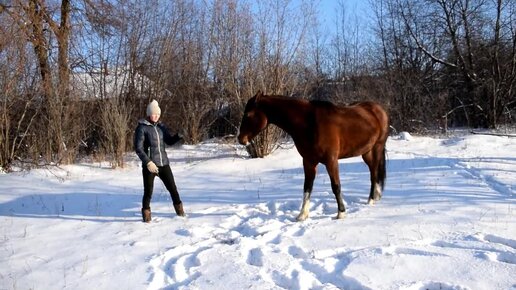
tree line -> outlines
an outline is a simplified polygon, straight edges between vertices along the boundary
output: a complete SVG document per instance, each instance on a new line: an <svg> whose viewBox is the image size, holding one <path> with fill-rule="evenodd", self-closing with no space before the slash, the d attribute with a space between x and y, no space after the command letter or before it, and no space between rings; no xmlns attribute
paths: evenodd
<svg viewBox="0 0 516 290"><path fill-rule="evenodd" d="M398 130L422 132L456 126L496 128L503 124L514 124L516 109L515 87L516 77L516 2L509 0L387 0L370 1L366 20L352 11L343 0L338 1L335 21L324 25L318 10L319 0L266 0L262 1L216 0L139 1L133 0L0 0L0 167L8 171L14 163L29 167L71 163L84 156L110 161L113 167L123 166L123 154L132 149L132 136L137 119L144 117L146 104L154 98L160 102L164 122L185 136L186 142L194 144L209 138L236 134L246 100L260 90L266 93L332 101L341 104L366 99L380 101L390 112L392 127ZM248 149L252 156L264 156L274 149L283 133L272 125Z"/></svg>

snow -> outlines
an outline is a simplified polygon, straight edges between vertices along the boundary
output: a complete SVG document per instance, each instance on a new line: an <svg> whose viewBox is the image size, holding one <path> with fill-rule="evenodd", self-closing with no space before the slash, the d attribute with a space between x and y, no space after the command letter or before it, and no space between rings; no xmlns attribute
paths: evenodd
<svg viewBox="0 0 516 290"><path fill-rule="evenodd" d="M398 134L398 139L400 140L411 141L413 139L410 133L405 131L404 132L400 132L399 136Z"/></svg>
<svg viewBox="0 0 516 290"><path fill-rule="evenodd" d="M126 168L113 170L107 164L91 163L0 175L0 289L415 289L516 289L516 139L496 136L466 135L440 139L428 137L392 138L388 140L387 182L382 200L373 206L367 205L369 174L361 158L340 160L341 181L347 212L345 219L335 220L337 208L325 168L319 165L308 219L302 223L295 220L301 206L303 179L302 159L291 144L262 159L248 159L242 147L214 142L168 149L177 184L188 216L183 218L175 216L169 196L160 180L156 179L152 206L153 220L150 224L142 223L140 214L142 187L140 163L134 154L128 154Z"/></svg>

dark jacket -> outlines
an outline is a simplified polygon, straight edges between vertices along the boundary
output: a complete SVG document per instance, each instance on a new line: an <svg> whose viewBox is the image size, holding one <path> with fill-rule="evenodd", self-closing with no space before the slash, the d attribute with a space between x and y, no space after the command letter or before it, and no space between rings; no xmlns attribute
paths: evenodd
<svg viewBox="0 0 516 290"><path fill-rule="evenodd" d="M181 138L178 134L172 135L164 125L160 123L153 124L145 119L139 120L138 125L135 131L134 142L134 149L139 158L142 160L144 166L152 160L157 166L162 166L169 165L169 160L165 148L165 144L172 145L181 140Z"/></svg>

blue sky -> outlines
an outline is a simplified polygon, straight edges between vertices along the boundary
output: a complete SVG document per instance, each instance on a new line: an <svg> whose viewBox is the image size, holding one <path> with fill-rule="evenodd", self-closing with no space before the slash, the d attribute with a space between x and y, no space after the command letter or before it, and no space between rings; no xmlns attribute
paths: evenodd
<svg viewBox="0 0 516 290"><path fill-rule="evenodd" d="M369 6L368 1L364 0L313 0L317 3L320 3L318 7L320 15L319 19L322 26L328 26L328 28L332 30L335 25L335 19L338 12L341 8L340 3L344 3L348 17L355 18L355 14L360 22L364 22L368 21L368 15L367 17Z"/></svg>

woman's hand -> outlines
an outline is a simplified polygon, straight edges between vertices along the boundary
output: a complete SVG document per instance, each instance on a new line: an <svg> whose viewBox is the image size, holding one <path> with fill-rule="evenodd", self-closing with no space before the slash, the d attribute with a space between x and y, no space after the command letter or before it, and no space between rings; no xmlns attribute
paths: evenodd
<svg viewBox="0 0 516 290"><path fill-rule="evenodd" d="M151 161L147 163L147 167L149 171L150 172L156 174L160 173L159 172L159 170L155 163L152 161Z"/></svg>

